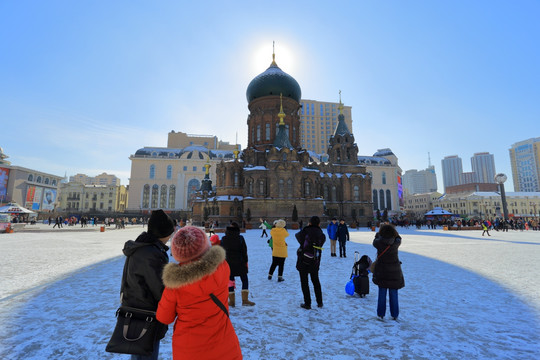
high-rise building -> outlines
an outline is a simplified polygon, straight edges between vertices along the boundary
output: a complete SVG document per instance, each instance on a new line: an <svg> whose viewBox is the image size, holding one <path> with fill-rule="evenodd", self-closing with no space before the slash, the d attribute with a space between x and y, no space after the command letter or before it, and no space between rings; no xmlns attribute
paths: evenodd
<svg viewBox="0 0 540 360"><path fill-rule="evenodd" d="M408 170L404 173L403 178L403 183L405 194L413 195L414 194L421 194L433 192L437 191L437 182L435 170L435 166L431 165L427 169L418 171L417 169Z"/></svg>
<svg viewBox="0 0 540 360"><path fill-rule="evenodd" d="M301 147L319 154L326 154L330 138L334 133L337 127L339 111L339 103L316 101L303 99L299 101L301 105L300 114L300 143ZM352 130L352 106L343 106L343 113L347 127Z"/></svg>
<svg viewBox="0 0 540 360"><path fill-rule="evenodd" d="M515 143L509 150L510 156L514 189L517 192L536 192L540 191L540 137L537 137Z"/></svg>
<svg viewBox="0 0 540 360"><path fill-rule="evenodd" d="M462 163L462 159L456 155L451 155L453 156L448 156L444 158L441 162L442 167L443 183L445 189L450 186L455 186L461 184L461 179L463 171Z"/></svg>
<svg viewBox="0 0 540 360"><path fill-rule="evenodd" d="M474 182L483 183L495 183L494 179L496 172L495 168L494 155L487 152L481 152L479 153L475 153L471 159L471 164L472 172L475 173L476 181Z"/></svg>

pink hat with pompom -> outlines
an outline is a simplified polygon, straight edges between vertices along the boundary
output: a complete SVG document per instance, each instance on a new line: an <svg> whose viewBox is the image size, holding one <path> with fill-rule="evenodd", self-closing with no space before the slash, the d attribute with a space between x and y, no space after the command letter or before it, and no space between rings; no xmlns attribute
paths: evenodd
<svg viewBox="0 0 540 360"><path fill-rule="evenodd" d="M210 243L204 231L194 226L186 226L177 231L171 241L171 252L174 258L180 263L185 263L198 258L204 254L210 247Z"/></svg>

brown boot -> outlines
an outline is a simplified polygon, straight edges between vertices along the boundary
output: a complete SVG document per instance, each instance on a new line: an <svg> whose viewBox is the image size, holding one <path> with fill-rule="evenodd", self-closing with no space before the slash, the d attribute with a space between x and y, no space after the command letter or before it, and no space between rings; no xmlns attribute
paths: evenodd
<svg viewBox="0 0 540 360"><path fill-rule="evenodd" d="M245 306L251 306L255 305L255 303L248 300L249 290L242 290L242 305Z"/></svg>
<svg viewBox="0 0 540 360"><path fill-rule="evenodd" d="M229 306L231 307L235 307L235 293L233 292L229 292Z"/></svg>

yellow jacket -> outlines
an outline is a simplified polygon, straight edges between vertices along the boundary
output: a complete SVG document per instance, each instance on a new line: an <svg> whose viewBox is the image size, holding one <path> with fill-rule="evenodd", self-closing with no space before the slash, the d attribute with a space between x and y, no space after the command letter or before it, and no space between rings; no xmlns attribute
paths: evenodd
<svg viewBox="0 0 540 360"><path fill-rule="evenodd" d="M287 247L285 240L289 234L284 228L278 228L276 227L271 229L270 234L273 240L273 247L272 256L276 257L287 258L288 254Z"/></svg>

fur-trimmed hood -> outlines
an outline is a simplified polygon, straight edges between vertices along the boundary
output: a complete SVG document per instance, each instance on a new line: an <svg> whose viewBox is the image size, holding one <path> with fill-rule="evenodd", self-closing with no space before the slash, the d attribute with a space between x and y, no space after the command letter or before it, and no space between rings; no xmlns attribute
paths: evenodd
<svg viewBox="0 0 540 360"><path fill-rule="evenodd" d="M225 250L220 246L213 246L199 259L185 264L169 263L164 267L162 279L165 286L172 289L177 288L194 283L206 276L212 274L225 259Z"/></svg>

